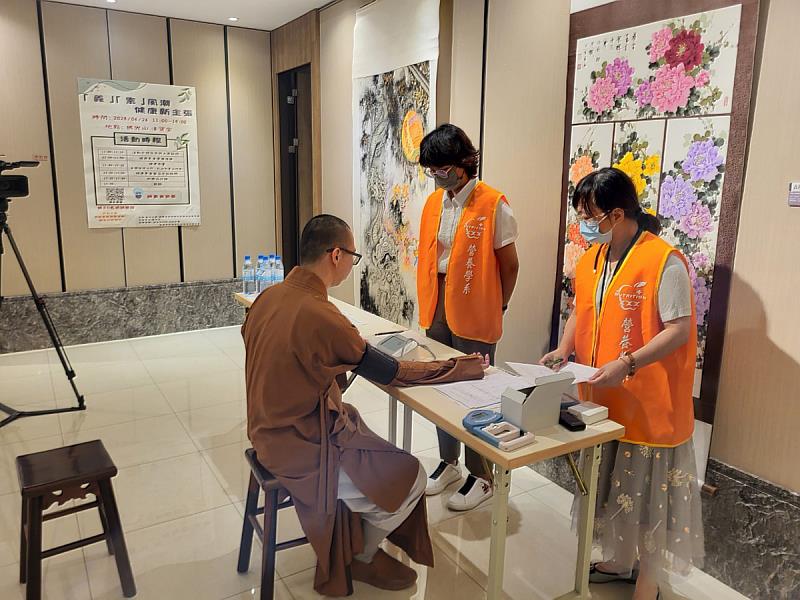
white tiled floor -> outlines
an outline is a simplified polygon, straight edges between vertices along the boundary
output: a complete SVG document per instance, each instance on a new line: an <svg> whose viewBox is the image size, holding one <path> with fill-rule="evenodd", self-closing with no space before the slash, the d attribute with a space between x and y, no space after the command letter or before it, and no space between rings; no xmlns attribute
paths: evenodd
<svg viewBox="0 0 800 600"><path fill-rule="evenodd" d="M92 439L102 439L120 470L114 483L141 600L248 600L258 591L260 547L255 543L250 574L238 575L236 565L248 471L242 454L248 446L245 430L244 354L238 327L218 329L74 347L67 349L89 408L84 412L24 419L0 430L0 599L24 599L24 588L18 584L19 521L20 503L14 458L19 455ZM548 599L570 588L577 542L568 525L571 495L530 469L518 469L513 475L505 583L507 598ZM485 596L491 506L486 505L467 515L447 511L445 495L428 499L430 527L436 550L436 569L419 568L418 584L408 592L384 592L356 583L354 597L373 600L394 598L479 600ZM44 597L61 600L113 599L122 597L114 561L102 543L44 561ZM0 356L1 400L15 407L35 408L71 405L73 398L54 351L38 351ZM318 598L312 588L315 558L309 545L278 553L276 600ZM359 379L345 398L358 408L367 424L382 436L387 434L389 405L386 395ZM702 572L695 572L662 595L668 598L730 600L744 598ZM99 532L99 518L89 511L46 523L45 546L50 547ZM415 414L412 449L428 469L438 461L435 427ZM631 586L609 584L593 588L593 597L603 600L630 599ZM294 511L284 510L279 521L279 540L298 536L301 531Z"/></svg>

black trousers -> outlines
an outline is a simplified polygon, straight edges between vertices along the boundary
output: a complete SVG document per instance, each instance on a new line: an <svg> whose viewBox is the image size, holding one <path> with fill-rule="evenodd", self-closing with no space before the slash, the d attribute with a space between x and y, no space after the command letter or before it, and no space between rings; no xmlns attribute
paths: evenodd
<svg viewBox="0 0 800 600"><path fill-rule="evenodd" d="M453 334L448 325L444 307L444 275L440 274L438 280L439 288L437 305L434 318L430 328L426 332L428 337L448 346L465 354L478 353L482 355L489 355L491 364L494 365L496 345L459 337ZM488 461L470 448L465 449L465 463L468 470L471 474L491 482L493 480L492 467ZM440 456L443 461L454 463L460 457L461 444L458 440L441 429L437 428ZM480 318L477 314L475 318Z"/></svg>

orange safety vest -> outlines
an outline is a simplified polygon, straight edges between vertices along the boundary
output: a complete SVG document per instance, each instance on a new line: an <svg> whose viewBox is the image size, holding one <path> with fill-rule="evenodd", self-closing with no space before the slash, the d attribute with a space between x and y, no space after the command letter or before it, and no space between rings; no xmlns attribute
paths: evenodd
<svg viewBox="0 0 800 600"><path fill-rule="evenodd" d="M493 344L502 337L502 290L498 262L494 251L495 214L500 202L508 202L502 193L479 181L465 203L453 241L445 281L445 311L449 328L457 337ZM429 329L434 318L438 297L438 237L444 190L438 189L428 197L422 214L420 230L417 281L420 327Z"/></svg>
<svg viewBox="0 0 800 600"><path fill-rule="evenodd" d="M598 316L596 298L608 249L608 245L597 245L585 254L578 263L575 282L575 311L577 323L575 334L576 358L579 363L600 367L619 358L625 351L634 352L650 342L664 327L660 318L657 294L665 264L669 256L674 253L687 263L682 254L657 236L645 231L627 255L608 287ZM609 418L625 426L626 430L622 441L649 446L676 447L692 437L694 426L693 394L696 348L695 306L692 301L692 334L687 342L668 356L638 370L634 376L616 388L596 388L584 383L580 387L581 398L609 407Z"/></svg>

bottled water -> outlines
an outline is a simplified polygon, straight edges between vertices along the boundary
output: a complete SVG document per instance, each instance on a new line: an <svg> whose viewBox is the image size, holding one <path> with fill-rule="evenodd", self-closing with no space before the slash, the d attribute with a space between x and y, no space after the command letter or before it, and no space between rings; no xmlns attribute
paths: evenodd
<svg viewBox="0 0 800 600"><path fill-rule="evenodd" d="M276 258L276 254L270 254L267 259L269 281L269 285L274 285L276 282L275 274Z"/></svg>
<svg viewBox="0 0 800 600"><path fill-rule="evenodd" d="M284 267L281 258L278 254L275 258L275 266L273 272L273 280L275 284L282 283L284 279Z"/></svg>
<svg viewBox="0 0 800 600"><path fill-rule="evenodd" d="M265 288L265 258L263 255L259 255L258 260L258 264L256 272L256 290L258 293L262 292Z"/></svg>
<svg viewBox="0 0 800 600"><path fill-rule="evenodd" d="M244 263L242 271L242 277L243 285L242 290L244 294L249 294L256 291L255 270L252 263L250 255L245 255L244 259Z"/></svg>

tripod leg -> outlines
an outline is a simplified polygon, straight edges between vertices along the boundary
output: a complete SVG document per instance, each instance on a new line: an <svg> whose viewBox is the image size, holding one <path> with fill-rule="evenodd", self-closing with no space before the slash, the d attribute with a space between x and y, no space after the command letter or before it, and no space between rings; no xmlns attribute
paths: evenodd
<svg viewBox="0 0 800 600"><path fill-rule="evenodd" d="M60 338L48 310L44 300L36 291L34 284L25 264L20 251L13 237L10 227L6 221L2 226L1 236L4 232L7 237L32 296L34 302L47 330L52 343L75 395L80 409L85 406L84 397L79 392L74 382L75 373L69 361Z"/></svg>

